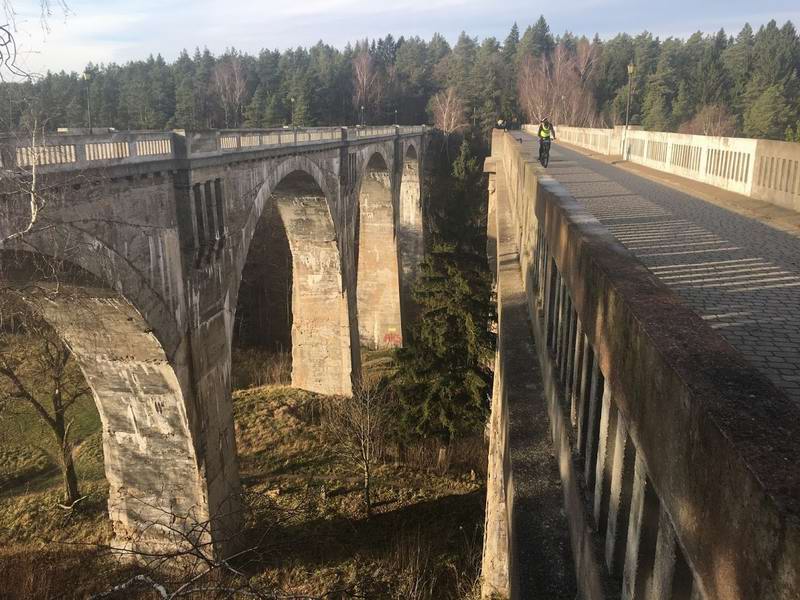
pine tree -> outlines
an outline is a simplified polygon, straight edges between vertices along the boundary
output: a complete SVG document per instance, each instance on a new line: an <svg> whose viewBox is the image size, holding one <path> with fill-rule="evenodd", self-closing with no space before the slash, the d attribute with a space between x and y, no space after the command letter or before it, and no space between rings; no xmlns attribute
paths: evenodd
<svg viewBox="0 0 800 600"><path fill-rule="evenodd" d="M420 308L420 316L404 349L398 352L399 366L392 383L400 402L401 416L406 432L412 436L435 437L444 445L460 437L480 432L485 422L491 385L491 373L488 367L493 355L494 340L489 328L494 316L490 300L491 281L480 242L482 224L474 213L481 200L481 171L465 140L452 167L451 176L442 179L442 188L435 196L441 203L435 240L422 268L414 293Z"/></svg>
<svg viewBox="0 0 800 600"><path fill-rule="evenodd" d="M176 102L175 114L173 118L174 127L190 130L198 128L198 124L195 115L195 99L193 83L190 76L182 76L178 84L175 92Z"/></svg>
<svg viewBox="0 0 800 600"><path fill-rule="evenodd" d="M776 84L769 87L760 94L750 107L744 117L744 130L746 135L758 138L781 139L785 137L786 128L790 118L790 110L783 97L783 91L780 85Z"/></svg>
<svg viewBox="0 0 800 600"><path fill-rule="evenodd" d="M519 28L515 21L508 35L503 44L502 53L504 61L507 63L513 62L517 54L520 39Z"/></svg>
<svg viewBox="0 0 800 600"><path fill-rule="evenodd" d="M671 128L669 126L668 109L664 87L657 81L649 83L643 104L643 115L642 124L646 130L653 131L667 131Z"/></svg>
<svg viewBox="0 0 800 600"><path fill-rule="evenodd" d="M244 127L249 128L258 128L265 127L268 98L266 91L263 86L259 85L245 111Z"/></svg>

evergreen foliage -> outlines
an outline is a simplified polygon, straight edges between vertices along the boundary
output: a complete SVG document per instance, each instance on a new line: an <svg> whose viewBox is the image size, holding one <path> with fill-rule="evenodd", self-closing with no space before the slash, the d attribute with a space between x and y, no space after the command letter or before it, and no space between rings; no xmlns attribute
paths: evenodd
<svg viewBox="0 0 800 600"><path fill-rule="evenodd" d="M495 316L491 298L491 279L487 266L485 251L485 188L480 164L465 139L448 174L443 160L433 186L431 211L434 218L433 240L414 291L421 312L405 348L398 351L398 369L391 384L398 397L404 434L411 436L435 437L443 444L482 430L488 413L491 390L491 366L494 355L494 337L490 328Z"/></svg>
<svg viewBox="0 0 800 600"><path fill-rule="evenodd" d="M469 123L485 133L500 117L511 123L522 121L518 91L519 72L527 60L542 58L552 63L559 47L574 56L582 44L592 43L591 75L586 83L598 112L594 124L612 126L624 122L628 91L628 63L636 64L631 103L631 122L652 130L676 131L690 123L704 106L722 106L733 119L736 135L783 139L800 117L800 37L791 21L781 26L773 20L755 30L748 24L734 37L721 30L708 36L698 32L683 40L670 37L662 40L645 31L635 36L624 33L606 40L580 38L568 33L555 37L543 16L522 31L515 22L501 44L496 38L480 40L463 31L453 47L438 33L429 40L388 36L339 49L321 42L310 48L263 50L255 57L231 48L217 57L208 50L183 51L171 65L159 55L121 65L87 65L88 82L78 73L49 73L33 82L0 83L0 129L18 129L25 111L35 110L49 128L88 126L87 99L91 105L93 125L129 129L249 127L278 127L294 123L306 126L348 125L360 122L359 109L354 105L353 61L360 49L366 48L378 74L365 119L368 124L392 123L396 112L400 124L431 122L427 109L434 95L452 86L457 91ZM234 61L241 64L246 84L240 104L232 108L213 83L217 66Z"/></svg>

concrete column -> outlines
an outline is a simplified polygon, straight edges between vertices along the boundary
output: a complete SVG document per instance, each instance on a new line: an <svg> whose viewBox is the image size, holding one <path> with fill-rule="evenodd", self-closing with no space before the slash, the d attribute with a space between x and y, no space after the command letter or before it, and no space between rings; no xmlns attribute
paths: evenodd
<svg viewBox="0 0 800 600"><path fill-rule="evenodd" d="M640 600L645 598L652 579L655 557L660 507L658 499L647 477L646 468L641 457L637 452L635 461L630 514L628 530L623 578L622 600Z"/></svg>
<svg viewBox="0 0 800 600"><path fill-rule="evenodd" d="M584 462L584 478L586 482L587 489L592 490L594 486L596 467L596 461L600 423L600 415L604 383L599 367L599 363L596 353L593 352L591 379L586 426Z"/></svg>
<svg viewBox="0 0 800 600"><path fill-rule="evenodd" d="M341 263L333 222L324 196L275 195L279 213L284 224L292 256L292 386L324 394L350 394L352 390L351 372L350 327L346 296L343 288Z"/></svg>
<svg viewBox="0 0 800 600"><path fill-rule="evenodd" d="M498 349L495 362L496 368L489 428L489 460L488 464L485 527L481 572L481 598L489 599L495 597L510 598L508 517L505 493L504 461L505 457L504 422L505 421L502 382Z"/></svg>
<svg viewBox="0 0 800 600"><path fill-rule="evenodd" d="M357 278L357 295L359 334L362 345L372 349L398 347L402 345L402 337L397 240L395 236L394 216L389 171L368 167L368 171L364 174L359 195L358 273Z"/></svg>
<svg viewBox="0 0 800 600"><path fill-rule="evenodd" d="M648 596L648 600L659 600L663 599L678 600L693 600L694 588L692 576L679 548L671 522L663 507L660 513L652 583Z"/></svg>
<svg viewBox="0 0 800 600"><path fill-rule="evenodd" d="M579 375L580 379L577 401L577 449L579 456L583 456L585 452L589 409L589 398L591 390L591 379L594 366L594 355L587 336L584 332L582 335L582 351L581 366Z"/></svg>
<svg viewBox="0 0 800 600"><path fill-rule="evenodd" d="M566 345L566 358L562 361L564 365L562 380L564 386L565 396L565 401L567 405L571 405L572 401L571 397L572 389L574 361L575 360L576 334L575 332L577 316L570 300L569 305L569 324Z"/></svg>
<svg viewBox="0 0 800 600"><path fill-rule="evenodd" d="M555 342L555 352L556 368L561 372L561 360L563 353L563 343L565 335L567 307L567 289L562 277L559 277L559 299L557 336Z"/></svg>
<svg viewBox="0 0 800 600"><path fill-rule="evenodd" d="M419 166L414 149L410 148L404 159L402 173L400 179L399 202L399 218L398 241L400 264L400 298L402 323L404 328L408 328L413 322L416 316L416 303L413 298L413 287L417 280L421 264L424 258L424 241L423 212Z"/></svg>
<svg viewBox="0 0 800 600"><path fill-rule="evenodd" d="M548 349L552 349L552 341L556 325L555 312L558 300L558 274L555 268L554 260L546 255L545 278L545 288L544 292L545 304L544 308L545 344Z"/></svg>
<svg viewBox="0 0 800 600"><path fill-rule="evenodd" d="M608 524L606 537L605 558L607 567L612 575L621 575L623 570L623 563L625 555L631 503L636 451L629 436L622 416L618 412L611 485L610 490Z"/></svg>
<svg viewBox="0 0 800 600"><path fill-rule="evenodd" d="M602 407L598 441L598 448L595 472L594 495L594 517L601 537L605 536L607 530L608 514L611 485L611 481L614 459L618 411L611 398L610 386L606 380L602 401Z"/></svg>
<svg viewBox="0 0 800 600"><path fill-rule="evenodd" d="M552 261L553 269L555 273L555 280L554 289L555 293L552 314L552 322L551 333L549 341L549 345L553 355L557 359L558 340L560 335L562 294L563 288L561 276L558 272L554 261Z"/></svg>
<svg viewBox="0 0 800 600"><path fill-rule="evenodd" d="M581 322L576 313L575 320L574 346L570 369L571 381L569 387L570 418L573 429L577 431L579 419L579 412L582 413L581 400L581 393L583 381L584 367L583 361L585 357L584 334Z"/></svg>

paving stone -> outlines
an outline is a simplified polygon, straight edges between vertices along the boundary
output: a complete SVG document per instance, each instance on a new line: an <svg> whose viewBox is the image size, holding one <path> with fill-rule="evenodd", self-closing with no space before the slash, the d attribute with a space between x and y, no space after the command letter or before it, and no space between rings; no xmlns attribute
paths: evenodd
<svg viewBox="0 0 800 600"><path fill-rule="evenodd" d="M737 214L681 191L671 188L560 146L554 146L548 173L558 180L602 222L656 275L685 300L695 311L796 402L800 403L800 387L795 376L800 375L800 239L756 220Z"/></svg>

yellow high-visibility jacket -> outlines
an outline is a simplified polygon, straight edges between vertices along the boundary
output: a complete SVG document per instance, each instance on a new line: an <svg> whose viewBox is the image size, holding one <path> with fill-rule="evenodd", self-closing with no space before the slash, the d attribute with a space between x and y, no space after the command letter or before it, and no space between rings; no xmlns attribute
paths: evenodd
<svg viewBox="0 0 800 600"><path fill-rule="evenodd" d="M549 139L551 138L555 139L555 131L554 126L547 128L540 124L538 131L538 137L542 139Z"/></svg>

